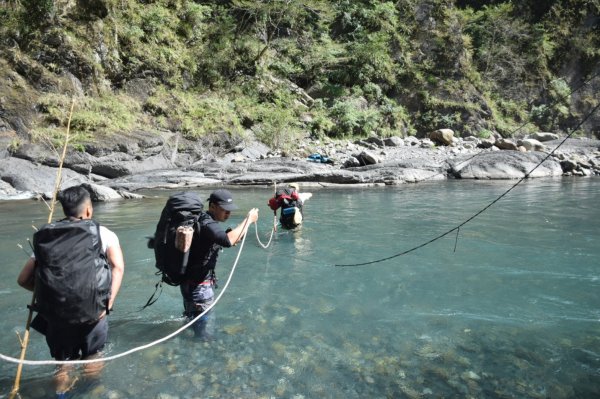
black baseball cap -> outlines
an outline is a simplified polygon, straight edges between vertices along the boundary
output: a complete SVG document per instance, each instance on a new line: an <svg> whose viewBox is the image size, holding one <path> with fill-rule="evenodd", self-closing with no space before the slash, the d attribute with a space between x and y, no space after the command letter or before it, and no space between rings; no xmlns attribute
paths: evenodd
<svg viewBox="0 0 600 399"><path fill-rule="evenodd" d="M213 191L208 199L209 203L214 203L218 205L225 210L230 211L234 210L238 208L233 202L233 198L231 192L225 189L220 189Z"/></svg>

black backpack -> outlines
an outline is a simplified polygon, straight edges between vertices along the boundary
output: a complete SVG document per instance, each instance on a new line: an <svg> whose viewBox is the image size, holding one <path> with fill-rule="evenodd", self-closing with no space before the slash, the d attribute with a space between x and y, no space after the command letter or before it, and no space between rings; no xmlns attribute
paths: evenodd
<svg viewBox="0 0 600 399"><path fill-rule="evenodd" d="M100 235L100 225L93 220L66 219L45 225L33 235L33 247L36 259L35 278L35 302L33 309L37 311L47 320L70 324L94 323L102 311L108 312L108 303L111 292L111 270L103 250Z"/></svg>
<svg viewBox="0 0 600 399"><path fill-rule="evenodd" d="M297 192L291 188L284 188L282 189L278 189L275 195L275 199L281 208L280 222L283 227L289 229L295 229L298 225L295 221L295 216L296 212L302 213L302 203L299 198Z"/></svg>
<svg viewBox="0 0 600 399"><path fill-rule="evenodd" d="M198 195L192 192L180 192L170 196L163 209L151 245L154 249L156 263L154 264L158 270L157 274L162 275L162 281L170 285L175 286L180 285L185 279L189 251L184 253L176 247L175 242L178 227L183 226L188 226L193 227L194 231L193 238L197 240L200 232L201 220L205 214L203 211L203 204Z"/></svg>

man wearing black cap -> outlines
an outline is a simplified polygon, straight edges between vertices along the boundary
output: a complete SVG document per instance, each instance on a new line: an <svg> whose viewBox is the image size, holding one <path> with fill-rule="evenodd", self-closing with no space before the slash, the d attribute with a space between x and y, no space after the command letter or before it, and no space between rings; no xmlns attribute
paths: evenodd
<svg viewBox="0 0 600 399"><path fill-rule="evenodd" d="M183 297L185 316L190 319L195 317L204 311L214 302L214 287L216 280L214 272L219 251L223 247L230 247L237 244L245 235L250 224L256 222L258 218L258 209L253 207L245 218L236 228L225 230L216 222L225 222L237 207L233 202L232 194L228 190L218 189L211 193L208 199L209 207L207 214L201 223L200 239L192 242L193 249L190 254L187 280L179 286ZM210 338L210 325L214 316L209 312L194 324L195 335L206 338Z"/></svg>

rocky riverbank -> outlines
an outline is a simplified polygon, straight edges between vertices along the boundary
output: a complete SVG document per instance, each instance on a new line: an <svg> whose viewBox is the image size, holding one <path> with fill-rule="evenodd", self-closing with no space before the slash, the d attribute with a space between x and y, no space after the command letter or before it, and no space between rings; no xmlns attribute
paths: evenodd
<svg viewBox="0 0 600 399"><path fill-rule="evenodd" d="M392 185L453 178L464 179L508 179L571 176L586 177L600 174L600 140L577 138L564 139L550 133L542 133L514 141L497 138L483 140L474 137L456 138L450 129L440 129L421 139L410 137L373 138L355 141L329 141L308 140L298 147L295 155L278 153L253 140L240 143L217 155L196 143L183 143L174 135L165 134L161 136L141 133L128 141L105 146L87 146L84 151L70 151L65 160L62 187L83 183L88 184L96 200L101 201L139 197L135 192L142 189L175 188L232 185L270 185L274 183L297 181L305 184L334 185L344 184L361 185ZM48 197L53 190L59 157L39 145L26 144L13 151L5 150L0 158L0 200ZM309 158L309 154L320 154Z"/></svg>

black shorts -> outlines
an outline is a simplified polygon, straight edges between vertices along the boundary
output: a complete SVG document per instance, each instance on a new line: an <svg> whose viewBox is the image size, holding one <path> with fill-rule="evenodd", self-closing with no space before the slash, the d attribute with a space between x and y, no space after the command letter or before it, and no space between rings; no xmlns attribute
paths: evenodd
<svg viewBox="0 0 600 399"><path fill-rule="evenodd" d="M45 329L46 341L52 357L57 360L69 360L84 359L101 351L106 343L108 335L108 324L107 317L104 317L94 324L68 325L55 325L48 323Z"/></svg>

